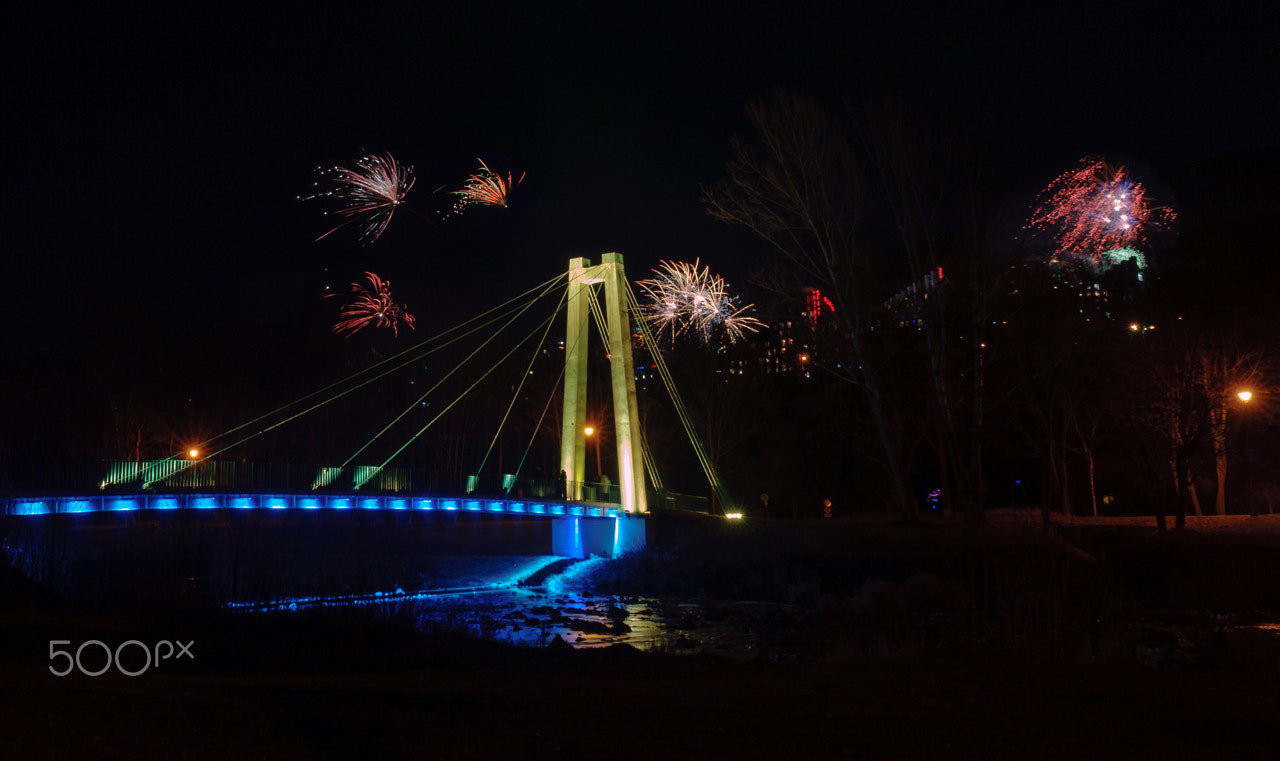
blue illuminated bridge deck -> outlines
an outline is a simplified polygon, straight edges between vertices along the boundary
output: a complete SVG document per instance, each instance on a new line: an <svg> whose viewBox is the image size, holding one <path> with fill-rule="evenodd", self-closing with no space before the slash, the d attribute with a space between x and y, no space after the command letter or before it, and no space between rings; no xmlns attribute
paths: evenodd
<svg viewBox="0 0 1280 761"><path fill-rule="evenodd" d="M460 520L500 519L504 520L537 519L549 522L549 552L564 557L613 557L645 547L645 516L628 514L617 504L538 499L507 499L472 496L449 497L334 493L257 493L213 492L149 493L107 493L89 496L21 497L0 500L0 514L11 516L72 516L80 514L123 515L146 510L151 515L207 512L212 515L225 515L227 511L252 515L274 514L284 517L301 513L413 515L453 516Z"/></svg>
<svg viewBox="0 0 1280 761"><path fill-rule="evenodd" d="M619 505L560 501L466 497L328 494L189 493L140 493L79 496L12 498L3 500L3 513L10 515L42 515L144 510L215 510L219 509L302 510L354 510L443 511L529 515L535 516L617 518L625 515Z"/></svg>

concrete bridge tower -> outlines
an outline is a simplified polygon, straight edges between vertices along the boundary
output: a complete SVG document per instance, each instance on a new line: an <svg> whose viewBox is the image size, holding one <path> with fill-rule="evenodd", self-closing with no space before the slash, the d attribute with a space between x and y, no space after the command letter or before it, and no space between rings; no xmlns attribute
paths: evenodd
<svg viewBox="0 0 1280 761"><path fill-rule="evenodd" d="M632 335L624 289L631 287L626 280L622 255L615 253L604 253L601 264L593 265L585 257L570 260L567 302L567 320L561 462L570 491L567 497L581 498L574 488L584 480L586 456L585 424L586 420L587 355L589 320L593 287L601 283L605 294L604 313L607 345L610 361L616 446L622 506L626 513L637 515L647 512L644 463L641 445L632 346Z"/></svg>

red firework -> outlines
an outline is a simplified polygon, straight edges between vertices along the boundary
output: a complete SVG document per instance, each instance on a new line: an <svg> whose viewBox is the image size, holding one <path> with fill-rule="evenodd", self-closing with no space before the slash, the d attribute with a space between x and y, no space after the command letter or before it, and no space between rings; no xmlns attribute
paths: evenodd
<svg viewBox="0 0 1280 761"><path fill-rule="evenodd" d="M383 280L373 272L365 272L369 282L367 287L359 283L352 283L351 288L352 298L343 308L340 313L341 320L333 326L332 331L347 338L365 327L390 327L394 335L398 335L398 327L402 324L413 330L415 318L406 311L403 305L397 303L392 299L389 288L391 282Z"/></svg>
<svg viewBox="0 0 1280 761"><path fill-rule="evenodd" d="M330 185L328 189L301 198L301 200L328 199L338 203L338 208L325 213L348 219L317 238L318 241L348 224L357 223L360 228L359 236L362 241L371 242L377 239L387 227L396 209L413 186L412 167L401 165L388 153L383 155L366 155L357 160L354 168L337 166L321 171L322 179L313 186L318 188L323 184Z"/></svg>
<svg viewBox="0 0 1280 761"><path fill-rule="evenodd" d="M1078 168L1060 175L1040 195L1041 200L1025 227L1053 235L1056 255L1083 259L1096 266L1107 252L1114 249L1140 247L1145 241L1150 229L1166 225L1175 218L1171 209L1150 207L1144 186L1128 176L1124 167L1113 167L1100 157L1085 157Z"/></svg>
<svg viewBox="0 0 1280 761"><path fill-rule="evenodd" d="M511 172L505 179L490 170L482 159L480 161L480 168L468 178L461 189L453 193L461 197L454 207L455 212L461 213L468 205L488 205L506 208L508 204L508 192L524 180L525 174L513 181Z"/></svg>

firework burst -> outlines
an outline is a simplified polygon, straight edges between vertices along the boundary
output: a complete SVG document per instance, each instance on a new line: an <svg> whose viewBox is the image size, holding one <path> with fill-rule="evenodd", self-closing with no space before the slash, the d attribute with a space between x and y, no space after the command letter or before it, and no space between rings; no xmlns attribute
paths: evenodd
<svg viewBox="0 0 1280 761"><path fill-rule="evenodd" d="M1115 168L1099 157L1086 157L1077 169L1061 174L1041 193L1039 202L1025 228L1052 235L1058 257L1082 259L1095 268L1104 264L1107 253L1117 249L1136 249L1144 243L1151 229L1163 227L1174 219L1174 212L1167 208L1150 206L1143 185L1128 176L1123 166Z"/></svg>
<svg viewBox="0 0 1280 761"><path fill-rule="evenodd" d="M390 327L394 335L398 335L398 329L401 324L413 330L415 318L405 310L404 306L393 301L389 290L390 282L383 280L373 272L365 272L369 284L352 283L351 288L352 299L345 304L340 313L341 320L332 327L333 332L348 338L359 330L369 327Z"/></svg>
<svg viewBox="0 0 1280 761"><path fill-rule="evenodd" d="M320 240L351 223L358 226L360 241L367 243L377 240L386 228L394 213L414 184L411 166L400 165L390 153L365 155L356 161L354 168L338 166L317 170L321 177L314 185L312 194L300 197L303 201L322 199L335 203L337 207L324 213L346 219L316 239Z"/></svg>
<svg viewBox="0 0 1280 761"><path fill-rule="evenodd" d="M460 197L452 209L456 213L462 213L468 206L477 205L497 206L505 208L508 204L508 195L511 189L523 182L525 174L513 181L511 172L504 178L490 170L482 159L480 161L480 168L468 178L461 189L452 193Z"/></svg>
<svg viewBox="0 0 1280 761"><path fill-rule="evenodd" d="M747 333L759 330L763 323L747 312L753 305L739 306L737 298L729 294L728 287L722 278L712 275L708 267L700 267L699 262L689 263L663 261L655 272L657 277L637 282L648 297L648 303L642 306L642 317L661 335L666 335L671 342L679 335L692 331L698 333L704 343L711 343L717 333L721 331L730 344L739 340Z"/></svg>

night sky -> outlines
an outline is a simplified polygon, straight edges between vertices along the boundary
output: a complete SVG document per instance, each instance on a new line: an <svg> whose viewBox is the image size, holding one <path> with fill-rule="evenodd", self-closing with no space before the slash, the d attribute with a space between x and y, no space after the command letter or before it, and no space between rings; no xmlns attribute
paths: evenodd
<svg viewBox="0 0 1280 761"><path fill-rule="evenodd" d="M3 355L77 356L104 332L135 332L145 342L291 340L329 328L323 285L343 286L366 269L377 270L428 323L437 304L476 312L563 271L569 257L620 251L636 280L663 259L701 260L736 279L761 255L754 240L709 218L698 201L699 185L722 177L732 134L746 132L746 100L784 86L814 92L834 103L888 91L903 96L939 124L963 123L980 136L990 175L1017 202L1091 152L1128 165L1153 189L1190 165L1277 147L1280 11L1269 3L1216 3L1186 12L1168 4L1061 3L1029 10L973 10L957 4L768 3L588 4L571 7L545 3L263 4L252 10L182 1L144 12L104 6L20 11L3 24L3 213L6 320ZM314 243L327 228L317 208L301 202L318 166L349 163L364 152L388 151L416 169L417 187L383 239L367 247L342 234ZM479 157L500 173L528 173L506 209L477 209L442 223L443 195L476 168Z"/></svg>

